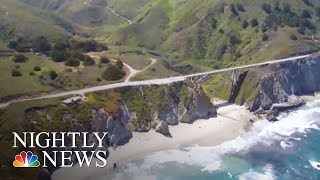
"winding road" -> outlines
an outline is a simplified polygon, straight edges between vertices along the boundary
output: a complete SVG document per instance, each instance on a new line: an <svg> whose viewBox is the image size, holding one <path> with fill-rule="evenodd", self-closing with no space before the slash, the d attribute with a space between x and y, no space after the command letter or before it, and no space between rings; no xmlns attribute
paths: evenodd
<svg viewBox="0 0 320 180"><path fill-rule="evenodd" d="M119 14L109 6L107 5L104 6L109 10L116 16L126 21L130 24L132 24L132 21L129 19ZM88 6L92 6L94 5L90 4L92 0L89 0L83 3Z"/></svg>
<svg viewBox="0 0 320 180"><path fill-rule="evenodd" d="M127 68L129 72L128 72L129 74L127 75L125 80L123 81L125 82L129 82L131 78L135 76L137 74L148 69L150 67L157 62L157 60L153 58L149 58L151 61L151 63L143 69L141 70L137 70L133 68L129 65L128 64L123 62L123 65ZM93 58L100 58L100 56L95 54L95 52L90 52L92 53L88 53L86 54ZM112 59L109 60L116 62L118 60Z"/></svg>
<svg viewBox="0 0 320 180"><path fill-rule="evenodd" d="M78 90L71 91L58 93L55 94L45 95L33 98L20 99L9 101L10 102L0 104L0 108L3 108L8 106L12 103L18 102L22 102L32 100L44 99L62 97L70 95L79 95L84 96L85 93L93 92L111 89L122 87L134 86L149 85L158 84L156 85L167 84L186 80L188 78L199 76L207 75L216 74L237 70L257 67L266 65L275 64L283 62L299 60L310 56L313 54L309 54L307 55L297 56L283 59L267 61L267 62L253 64L235 67L227 68L205 72L192 74L167 78L138 81L126 81L118 83L105 85L86 88ZM135 73L134 71L131 75ZM155 60L152 61L155 62Z"/></svg>
<svg viewBox="0 0 320 180"><path fill-rule="evenodd" d="M121 18L126 21L130 24L132 24L132 21L129 19L116 13L112 8L106 5L106 8L110 10L113 14Z"/></svg>
<svg viewBox="0 0 320 180"><path fill-rule="evenodd" d="M137 70L133 68L127 64L124 63L124 65L128 68L130 72L128 76L126 78L124 82L129 82L131 78L135 76L137 74L148 69L150 67L157 62L157 60L153 58L150 58L151 62L148 66L141 70Z"/></svg>

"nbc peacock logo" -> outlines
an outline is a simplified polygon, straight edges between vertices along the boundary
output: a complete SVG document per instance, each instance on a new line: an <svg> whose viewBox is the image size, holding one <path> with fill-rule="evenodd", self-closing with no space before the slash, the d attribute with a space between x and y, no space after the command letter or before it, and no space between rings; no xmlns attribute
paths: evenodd
<svg viewBox="0 0 320 180"><path fill-rule="evenodd" d="M16 167L38 167L40 166L40 162L38 160L38 156L33 154L31 151L28 151L27 153L24 151L23 150L20 154L15 156L15 161L13 162L13 166Z"/></svg>

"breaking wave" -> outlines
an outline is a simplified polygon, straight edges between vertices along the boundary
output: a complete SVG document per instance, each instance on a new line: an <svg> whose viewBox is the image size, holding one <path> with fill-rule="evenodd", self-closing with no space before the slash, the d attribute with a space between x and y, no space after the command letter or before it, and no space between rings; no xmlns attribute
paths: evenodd
<svg viewBox="0 0 320 180"><path fill-rule="evenodd" d="M175 149L153 153L137 160L126 163L122 173L117 174L114 179L126 179L125 176L132 178L138 174L147 177L160 177L156 175L163 174L163 169L173 168L178 169L180 165L184 170L180 173L186 173L188 168L191 172L196 168L194 172L207 173L223 173L222 179L237 177L237 179L245 180L256 179L269 180L278 179L274 172L274 167L268 160L258 161L255 159L264 158L264 154L259 156L260 152L283 153L294 154L296 147L302 139L305 139L310 131L318 131L320 126L320 101L313 101L306 104L302 107L294 111L280 114L279 121L272 123L266 120L261 120L255 123L248 131L242 132L240 136L234 140L226 142L220 145L212 147L201 147L197 146L180 149ZM253 152L258 152L254 160L249 154ZM256 163L248 162L252 160ZM162 179L171 179L169 178L159 178ZM255 167L258 164L260 168Z"/></svg>
<svg viewBox="0 0 320 180"><path fill-rule="evenodd" d="M158 152L150 155L145 158L144 168L159 164L171 162L176 162L189 165L194 165L203 167L202 171L214 171L218 170L222 167L221 162L221 155L235 154L238 153L242 154L246 153L252 149L264 149L270 147L274 148L289 149L294 147L295 143L301 139L300 136L306 136L306 133L312 129L319 130L320 120L320 101L308 102L305 106L304 106L296 111L281 114L278 122L271 123L266 120L257 121L250 130L241 134L237 139L230 141L214 147L191 147L183 149L178 149Z"/></svg>
<svg viewBox="0 0 320 180"><path fill-rule="evenodd" d="M243 174L239 176L239 180L275 180L276 178L273 172L273 167L269 164L264 167L264 172L258 172L251 170L250 171Z"/></svg>

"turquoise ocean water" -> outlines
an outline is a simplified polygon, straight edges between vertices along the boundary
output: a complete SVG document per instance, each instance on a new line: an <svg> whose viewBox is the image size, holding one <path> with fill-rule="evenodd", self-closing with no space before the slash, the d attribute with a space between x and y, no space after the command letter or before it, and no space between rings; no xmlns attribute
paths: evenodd
<svg viewBox="0 0 320 180"><path fill-rule="evenodd" d="M119 165L118 173L107 172L102 176L91 178L100 180L107 179L126 180L133 179L180 180L195 180L229 179L252 180L271 180L275 179L284 180L315 180L320 179L320 171L312 167L309 161L315 161L320 162L320 101L313 101L296 110L284 113L280 115L280 121L273 123L263 120L256 122L250 130L244 132L236 139L215 147L191 147L164 151L151 154Z"/></svg>

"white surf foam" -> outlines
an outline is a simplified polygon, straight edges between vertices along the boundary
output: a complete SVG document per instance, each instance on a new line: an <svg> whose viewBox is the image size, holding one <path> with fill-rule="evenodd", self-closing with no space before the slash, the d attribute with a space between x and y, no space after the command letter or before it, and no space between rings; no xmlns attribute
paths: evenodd
<svg viewBox="0 0 320 180"><path fill-rule="evenodd" d="M275 180L276 178L273 172L273 169L271 165L266 165L264 168L264 173L261 173L251 170L250 171L243 174L239 176L239 180Z"/></svg>
<svg viewBox="0 0 320 180"><path fill-rule="evenodd" d="M221 145L213 147L200 147L196 146L183 149L179 149L157 152L145 157L143 167L146 168L159 164L173 162L177 162L183 164L198 166L202 167L204 171L215 171L223 169L221 155L233 153L245 153L250 150L250 148L265 146L277 146L284 149L293 147L294 144L293 140L305 135L309 130L314 129L319 130L320 118L320 101L317 101L308 103L303 107L297 111L286 114L282 114L280 117L280 121L273 123L268 122L267 120L263 120L256 122L248 132L244 132L237 139L224 143Z"/></svg>
<svg viewBox="0 0 320 180"><path fill-rule="evenodd" d="M125 167L122 172L107 179L119 179L117 180L131 179L135 177L152 179L157 177L157 169L167 167L167 163L176 163L185 165L189 165L193 167L198 167L204 171L212 172L224 170L228 172L229 177L236 176L241 180L261 179L262 180L274 180L276 178L273 172L273 167L268 164L261 171L250 169L252 168L250 164L238 164L226 163L225 158L229 159L224 155L237 154L243 154L247 152L252 148L262 148L270 146L279 148L279 150L284 149L289 149L294 147L295 143L307 136L307 132L312 129L316 129L319 130L320 120L320 101L316 101L305 104L305 106L294 112L280 115L280 121L273 123L263 120L256 122L249 131L243 133L236 139L214 147L201 147L197 146L181 149L177 149L158 152L152 154L134 161L125 163ZM237 167L227 167L231 164Z"/></svg>

